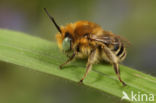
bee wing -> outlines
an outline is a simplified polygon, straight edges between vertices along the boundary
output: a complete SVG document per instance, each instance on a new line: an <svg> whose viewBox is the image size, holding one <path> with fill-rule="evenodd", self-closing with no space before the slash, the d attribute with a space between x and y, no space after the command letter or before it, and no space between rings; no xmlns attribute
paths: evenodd
<svg viewBox="0 0 156 103"><path fill-rule="evenodd" d="M105 44L119 44L120 43L118 39L107 35L108 36L103 35L97 36L99 35L92 35L91 34L90 39L93 40L104 43Z"/></svg>
<svg viewBox="0 0 156 103"><path fill-rule="evenodd" d="M126 45L127 46L131 45L130 44L129 41L124 38L120 37L121 36L114 35L110 34L112 35L92 35L91 34L90 39L93 40L104 43L105 44L113 44L114 45L122 43Z"/></svg>
<svg viewBox="0 0 156 103"><path fill-rule="evenodd" d="M127 47L131 46L131 43L126 39L122 37L119 37L122 43Z"/></svg>

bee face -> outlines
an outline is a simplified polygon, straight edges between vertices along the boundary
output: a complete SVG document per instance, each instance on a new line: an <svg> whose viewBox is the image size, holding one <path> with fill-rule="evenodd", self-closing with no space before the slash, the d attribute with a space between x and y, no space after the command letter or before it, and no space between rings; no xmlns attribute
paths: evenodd
<svg viewBox="0 0 156 103"><path fill-rule="evenodd" d="M65 38L64 38L62 43L63 51L67 52L70 51L71 51L71 47L72 37L71 38L70 33L66 32L65 34Z"/></svg>

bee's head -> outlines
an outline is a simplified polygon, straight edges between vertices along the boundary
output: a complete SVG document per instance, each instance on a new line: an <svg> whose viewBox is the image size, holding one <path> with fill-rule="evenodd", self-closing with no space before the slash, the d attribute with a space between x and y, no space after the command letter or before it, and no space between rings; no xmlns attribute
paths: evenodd
<svg viewBox="0 0 156 103"><path fill-rule="evenodd" d="M63 33L59 26L57 24L54 19L48 12L45 7L44 9L45 11L48 16L54 24L55 26L59 32L60 36L59 37L63 38L62 45L63 51L66 52L70 52L72 50L71 47L72 37L70 33L68 32Z"/></svg>
<svg viewBox="0 0 156 103"><path fill-rule="evenodd" d="M72 38L70 33L68 32L66 32L63 40L62 45L63 51L67 52L71 51L72 45L71 47L72 43Z"/></svg>

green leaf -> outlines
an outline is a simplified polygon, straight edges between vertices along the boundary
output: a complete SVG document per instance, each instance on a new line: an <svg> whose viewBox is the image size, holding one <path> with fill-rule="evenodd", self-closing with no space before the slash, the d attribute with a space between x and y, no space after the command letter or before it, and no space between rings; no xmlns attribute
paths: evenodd
<svg viewBox="0 0 156 103"><path fill-rule="evenodd" d="M29 35L24 34L24 33L7 30L0 29L0 60L6 62L11 63L39 71L43 72L70 80L76 82L78 82L81 78L85 72L85 68L86 60L76 60L71 63L67 65L61 70L57 67L61 64L67 59L63 53L59 51L58 47L57 49L57 44L52 42L41 39L37 37L33 37ZM141 93L153 94L156 95L156 78L138 71L122 65L120 66L121 74L121 78L126 82L128 86L124 87L121 84L117 78L117 77L111 65L100 63L102 64L98 64L94 65L93 69L84 80L84 85L88 86L92 88L95 88L111 96L110 97L110 98L114 96L118 98L120 100L123 95L122 92L125 91L130 97L132 91L136 93L140 92Z"/></svg>

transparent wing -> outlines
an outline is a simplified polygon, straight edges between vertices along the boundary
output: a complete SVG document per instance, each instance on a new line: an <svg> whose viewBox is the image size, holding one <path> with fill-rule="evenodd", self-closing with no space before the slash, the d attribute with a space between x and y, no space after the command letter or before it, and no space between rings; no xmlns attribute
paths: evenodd
<svg viewBox="0 0 156 103"><path fill-rule="evenodd" d="M92 35L91 34L90 39L93 40L104 43L105 44L119 44L120 43L119 39L114 37L113 35L113 37L110 35L111 36L107 35L99 35L101 36L96 35Z"/></svg>
<svg viewBox="0 0 156 103"><path fill-rule="evenodd" d="M91 35L90 34L89 39L96 41L101 42L105 44L112 44L113 45L122 43L127 46L131 45L130 44L129 41L124 38L121 37L117 35L111 34L104 35L106 34L102 35Z"/></svg>

